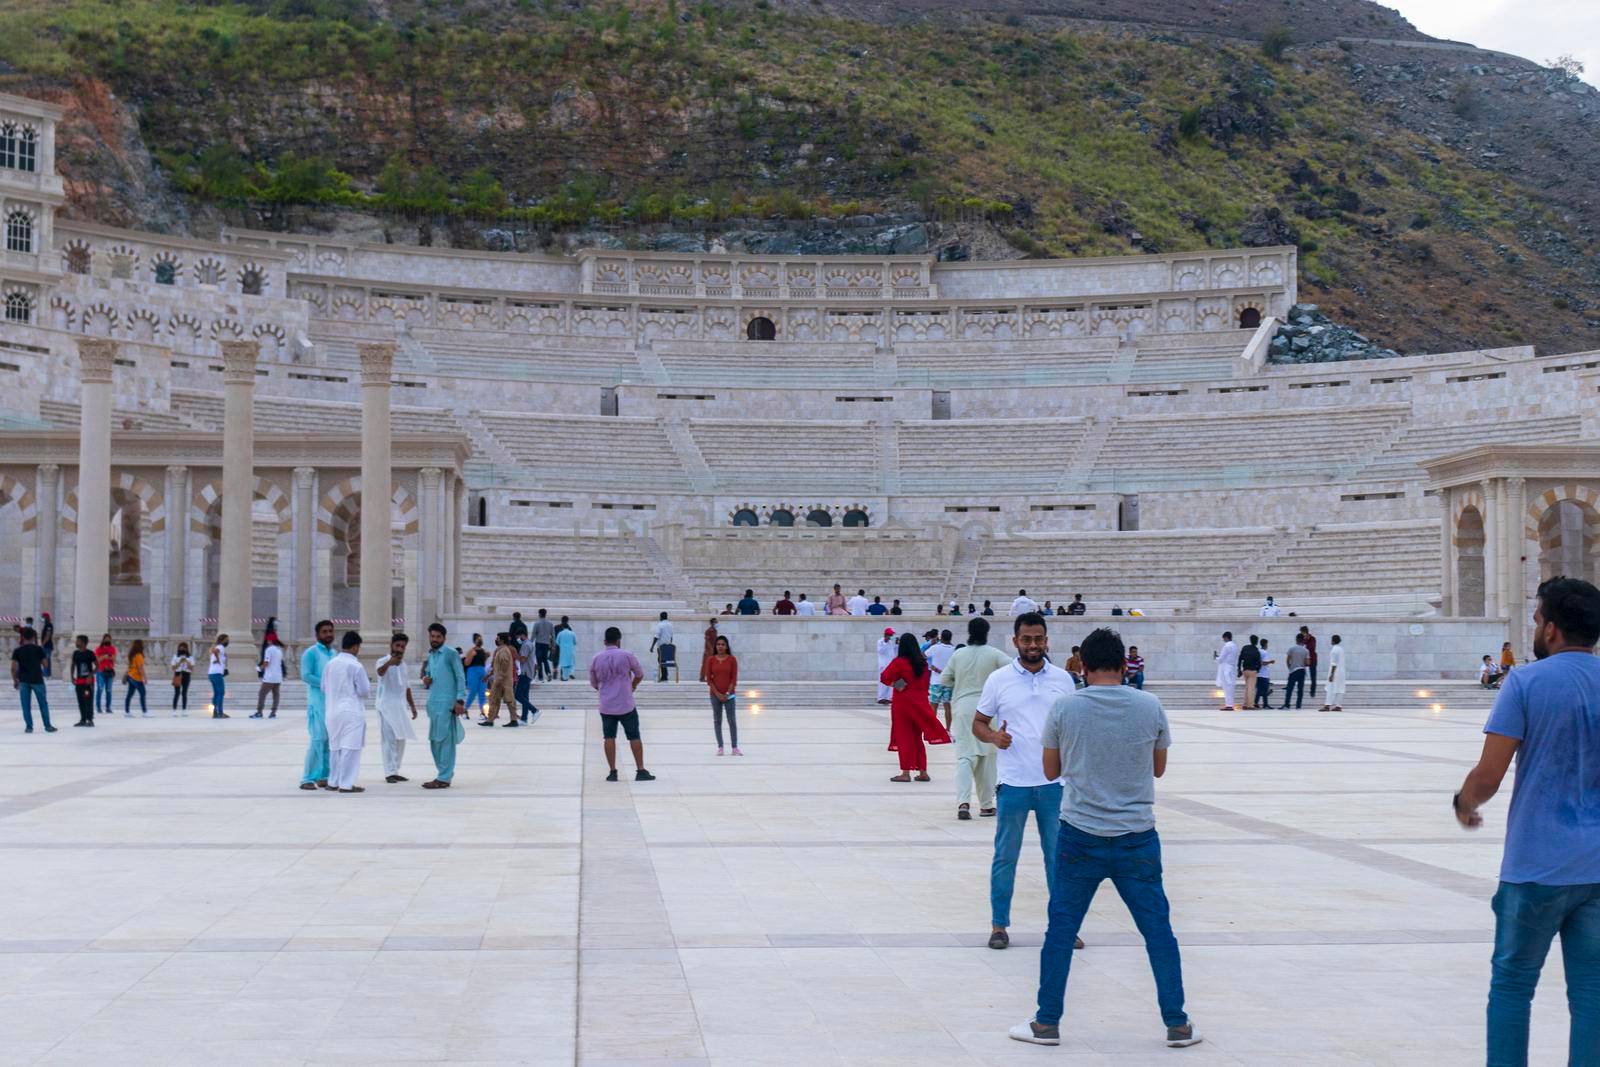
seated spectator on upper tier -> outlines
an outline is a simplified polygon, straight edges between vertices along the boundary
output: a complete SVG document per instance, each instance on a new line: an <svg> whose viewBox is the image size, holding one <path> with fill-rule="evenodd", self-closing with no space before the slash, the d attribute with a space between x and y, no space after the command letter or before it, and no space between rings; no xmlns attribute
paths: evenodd
<svg viewBox="0 0 1600 1067"><path fill-rule="evenodd" d="M865 614L873 616L881 616L889 613L889 609L881 603L881 596L874 596L870 605L865 609Z"/></svg>
<svg viewBox="0 0 1600 1067"><path fill-rule="evenodd" d="M1081 594L1075 594L1072 603L1067 606L1066 614L1075 616L1084 615L1086 612L1086 607Z"/></svg>
<svg viewBox="0 0 1600 1067"><path fill-rule="evenodd" d="M797 612L796 606L790 598L791 594L789 590L785 590L781 599L774 605L773 614L782 616L795 615Z"/></svg>
<svg viewBox="0 0 1600 1067"><path fill-rule="evenodd" d="M743 616L759 615L761 611L759 603L754 597L752 589L745 589L743 598L738 602L737 614Z"/></svg>

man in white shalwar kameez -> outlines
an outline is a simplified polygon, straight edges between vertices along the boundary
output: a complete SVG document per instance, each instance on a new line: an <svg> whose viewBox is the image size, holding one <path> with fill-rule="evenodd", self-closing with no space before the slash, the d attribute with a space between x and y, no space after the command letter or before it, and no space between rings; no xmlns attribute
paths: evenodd
<svg viewBox="0 0 1600 1067"><path fill-rule="evenodd" d="M323 689L330 758L330 787L341 793L363 792L363 788L355 785L366 731L365 700L373 691L364 668L358 658L362 637L351 630L341 639L341 652L323 667Z"/></svg>
<svg viewBox="0 0 1600 1067"><path fill-rule="evenodd" d="M1234 710L1235 689L1238 679L1238 647L1234 642L1232 632L1224 632L1222 636L1223 644L1216 654L1217 667L1216 674L1216 683L1222 693L1223 705L1222 710L1229 711Z"/></svg>
<svg viewBox="0 0 1600 1067"><path fill-rule="evenodd" d="M409 641L408 635L397 633L392 638L388 655L378 660L375 665L377 698L376 703L379 716L385 781L391 784L409 781L399 773L407 741L416 739L411 723L418 716L408 682L408 669L403 660Z"/></svg>
<svg viewBox="0 0 1600 1067"><path fill-rule="evenodd" d="M877 645L878 675L881 678L883 672L896 657L898 646L894 629L886 628ZM881 705L890 704L893 690L879 681L877 689L877 703Z"/></svg>

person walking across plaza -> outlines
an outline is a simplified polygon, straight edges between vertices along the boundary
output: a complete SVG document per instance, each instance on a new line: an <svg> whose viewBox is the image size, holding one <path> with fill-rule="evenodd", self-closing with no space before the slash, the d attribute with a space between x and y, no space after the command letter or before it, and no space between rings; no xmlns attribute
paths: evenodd
<svg viewBox="0 0 1600 1067"><path fill-rule="evenodd" d="M44 732L56 732L56 728L51 724L43 665L45 656L42 646L37 643L37 631L31 626L24 625L19 632L19 643L11 654L11 676L14 688L19 694L26 733L34 733L32 704L37 701Z"/></svg>
<svg viewBox="0 0 1600 1067"><path fill-rule="evenodd" d="M336 654L333 649L334 626L330 619L318 621L314 628L314 641L302 654L300 661L300 677L306 688L308 747L304 761L302 778L299 788L303 790L329 788L330 760L322 680L325 666Z"/></svg>
<svg viewBox="0 0 1600 1067"><path fill-rule="evenodd" d="M657 622L653 628L650 650L656 654L659 682L666 682L668 678L668 665L676 662L674 635L668 612L662 611Z"/></svg>
<svg viewBox="0 0 1600 1067"><path fill-rule="evenodd" d="M949 744L951 739L946 728L934 714L929 699L931 669L915 634L907 632L899 636L896 656L880 676L880 683L891 688L891 727L888 751L897 752L901 772L889 779L895 782L913 781L929 782L926 744Z"/></svg>
<svg viewBox="0 0 1600 1067"><path fill-rule="evenodd" d="M878 677L876 702L880 705L891 705L893 689L882 681L882 675L898 653L898 640L892 626L884 629L876 646Z"/></svg>
<svg viewBox="0 0 1600 1067"><path fill-rule="evenodd" d="M226 678L228 674L227 651L230 639L228 634L219 634L210 650L208 657L208 678L212 693L212 719L229 718L224 711L224 701L226 689Z"/></svg>
<svg viewBox="0 0 1600 1067"><path fill-rule="evenodd" d="M484 649L482 635L474 632L471 636L471 645L463 655L463 660L467 689L466 701L469 710L475 703L481 720L485 713L486 678L489 666L489 653Z"/></svg>
<svg viewBox="0 0 1600 1067"><path fill-rule="evenodd" d="M1324 689L1325 704L1318 710L1324 712L1343 712L1342 702L1347 681L1347 659L1340 635L1335 634L1330 638L1329 668Z"/></svg>
<svg viewBox="0 0 1600 1067"><path fill-rule="evenodd" d="M1452 800L1456 820L1469 831L1483 825L1479 809L1495 795L1515 757L1516 769L1497 889L1492 901L1496 922L1486 1019L1488 1067L1524 1067L1529 1061L1530 1012L1535 988L1552 941L1560 937L1570 1021L1565 1062L1573 1067L1600 1065L1600 660L1594 655L1600 636L1600 590L1587 581L1556 576L1538 586L1533 617L1533 661L1507 674L1488 717L1481 756ZM1545 1048L1537 1062L1554 1063L1561 1059L1555 1048Z"/></svg>
<svg viewBox="0 0 1600 1067"><path fill-rule="evenodd" d="M738 730L736 720L736 697L738 681L738 662L731 652L731 646L727 636L718 636L713 654L706 667L706 678L713 715L713 724L717 745L716 756L724 756L722 720L726 716L733 756L742 756L738 741Z"/></svg>
<svg viewBox="0 0 1600 1067"><path fill-rule="evenodd" d="M539 709L531 702L531 690L538 673L536 644L530 634L524 634L517 642L515 651L517 674L514 692L515 699L520 710L519 721L530 725L537 722L541 714Z"/></svg>
<svg viewBox="0 0 1600 1067"><path fill-rule="evenodd" d="M361 638L356 631L347 631L340 640L341 651L324 668L322 678L330 759L329 788L345 794L364 792L364 787L357 786L361 753L366 737L365 701L371 694L371 685L359 658Z"/></svg>
<svg viewBox="0 0 1600 1067"><path fill-rule="evenodd" d="M951 723L951 691L942 674L956 651L953 642L953 632L948 629L941 630L936 639L925 651L930 670L930 687L929 698L930 704L936 714L942 706L946 727Z"/></svg>
<svg viewBox="0 0 1600 1067"><path fill-rule="evenodd" d="M563 615L561 623L556 632L555 641L558 654L559 680L567 681L573 678L576 666L577 640L575 631L570 624L569 618Z"/></svg>
<svg viewBox="0 0 1600 1067"><path fill-rule="evenodd" d="M408 669L404 659L410 638L402 631L392 635L387 655L376 661L376 707L380 724L381 748L385 780L389 785L410 780L400 774L406 742L416 739L411 723L418 717L409 684Z"/></svg>
<svg viewBox="0 0 1600 1067"><path fill-rule="evenodd" d="M516 668L512 639L508 633L503 632L496 635L494 651L490 663L488 682L489 699L487 712L477 725L490 727L494 726L502 703L506 706L507 720L505 727L519 727L515 698Z"/></svg>
<svg viewBox="0 0 1600 1067"><path fill-rule="evenodd" d="M973 734L972 723L984 685L990 675L1009 664L1011 659L1001 650L989 645L990 622L981 616L968 619L966 644L953 653L941 676L950 693L946 722L956 748L956 775L957 819L963 821L972 819L971 805L975 800L981 817L995 817L996 750L993 744L980 741Z"/></svg>
<svg viewBox="0 0 1600 1067"><path fill-rule="evenodd" d="M1216 661L1216 684L1220 690L1223 702L1222 711L1234 711L1235 690L1238 680L1239 650L1230 631L1224 631L1222 635L1223 645L1213 654Z"/></svg>
<svg viewBox="0 0 1600 1067"><path fill-rule="evenodd" d="M429 652L424 664L422 681L427 694L425 704L428 717L430 750L436 767L436 777L422 784L423 789L442 789L451 787L455 768L457 747L465 738L464 720L468 713L466 706L467 688L461 656L446 643L447 629L436 621L428 627Z"/></svg>
<svg viewBox="0 0 1600 1067"><path fill-rule="evenodd" d="M95 695L96 713L108 716L112 714L112 692L115 679L117 651L110 633L104 633L95 651L97 667Z"/></svg>
<svg viewBox="0 0 1600 1067"><path fill-rule="evenodd" d="M1101 627L1083 638L1087 687L1054 701L1041 739L1043 773L1064 783L1049 921L1041 954L1037 1010L1031 1021L1013 1027L1009 1036L1023 1042L1050 1045L1060 1044L1060 1022L1077 933L1102 880L1111 880L1144 940L1168 1047L1188 1047L1202 1041L1185 1011L1180 952L1173 932L1163 883L1160 840L1154 824L1155 779L1165 774L1171 735L1162 703L1153 695L1121 684L1126 663L1123 641L1115 631Z"/></svg>
<svg viewBox="0 0 1600 1067"><path fill-rule="evenodd" d="M620 727L628 741L636 767L634 781L650 781L656 778L645 768L638 713L633 694L645 675L635 655L621 647L622 636L619 627L611 626L604 631L604 649L590 660L588 672L589 685L599 693L598 708L602 723L604 752L608 766L607 782L618 781L616 762L616 736Z"/></svg>
<svg viewBox="0 0 1600 1067"><path fill-rule="evenodd" d="M555 674L551 659L554 643L554 624L548 617L547 609L540 608L537 613L537 617L530 627L529 635L535 646L535 679L540 682L554 680Z"/></svg>
<svg viewBox="0 0 1600 1067"><path fill-rule="evenodd" d="M194 669L194 661L188 642L179 642L169 664L173 688L172 715L176 718L180 713L187 718L187 699Z"/></svg>
<svg viewBox="0 0 1600 1067"><path fill-rule="evenodd" d="M69 666L69 676L77 703L80 717L75 726L94 727L94 692L96 665L95 656L89 648L87 635L78 635L75 640Z"/></svg>
<svg viewBox="0 0 1600 1067"><path fill-rule="evenodd" d="M1029 815L1033 814L1043 855L1046 885L1053 895L1062 788L1057 774L1045 774L1041 742L1050 709L1058 698L1076 690L1071 674L1048 661L1048 629L1044 617L1030 610L1013 617L1013 645L1018 655L987 678L977 704L972 731L977 740L994 745L997 751L997 819L990 879L991 926L989 948L1007 949L1016 871Z"/></svg>
<svg viewBox="0 0 1600 1067"><path fill-rule="evenodd" d="M267 696L271 696L272 706L269 718L276 718L279 706L281 685L284 679L284 652L275 630L264 637L258 669L260 681L256 712L250 717L259 719L263 717Z"/></svg>
<svg viewBox="0 0 1600 1067"><path fill-rule="evenodd" d="M1285 684L1283 710L1288 710L1292 700L1297 710L1303 707L1307 669L1309 661L1309 653L1305 646L1305 634L1296 634L1295 643L1288 651L1286 656L1287 678Z"/></svg>
<svg viewBox="0 0 1600 1067"><path fill-rule="evenodd" d="M131 716L131 701L137 695L141 705L141 716L148 716L147 695L147 673L143 639L135 639L130 645L127 660L127 668L124 679L125 683L125 716Z"/></svg>

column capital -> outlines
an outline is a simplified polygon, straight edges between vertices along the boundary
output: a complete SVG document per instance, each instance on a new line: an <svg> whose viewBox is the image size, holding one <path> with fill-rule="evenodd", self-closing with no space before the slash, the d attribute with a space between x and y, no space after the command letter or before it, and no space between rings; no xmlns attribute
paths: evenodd
<svg viewBox="0 0 1600 1067"><path fill-rule="evenodd" d="M440 484L442 473L442 468L434 466L420 468L419 473L423 485L431 488L435 488Z"/></svg>
<svg viewBox="0 0 1600 1067"><path fill-rule="evenodd" d="M1509 488L1514 491L1519 491L1524 487L1526 480L1524 476L1511 476L1506 479L1506 483Z"/></svg>
<svg viewBox="0 0 1600 1067"><path fill-rule="evenodd" d="M255 372L259 353L259 342L231 340L220 343L224 365L224 384L247 384L254 385L256 376Z"/></svg>
<svg viewBox="0 0 1600 1067"><path fill-rule="evenodd" d="M166 473L175 477L181 477L187 474L189 470L188 465L177 464L166 466Z"/></svg>
<svg viewBox="0 0 1600 1067"><path fill-rule="evenodd" d="M39 476L49 480L53 480L58 476L60 468L58 464L52 463L42 463L37 465L37 471Z"/></svg>
<svg viewBox="0 0 1600 1067"><path fill-rule="evenodd" d="M315 467L302 466L293 468L293 477L294 485L298 488L309 488L313 485L317 471Z"/></svg>
<svg viewBox="0 0 1600 1067"><path fill-rule="evenodd" d="M85 383L103 383L107 384L111 383L118 347L117 342L108 339L96 338L80 338L77 342L81 367L81 380Z"/></svg>
<svg viewBox="0 0 1600 1067"><path fill-rule="evenodd" d="M397 346L392 342L364 342L357 345L362 381L362 385L390 385L394 358Z"/></svg>

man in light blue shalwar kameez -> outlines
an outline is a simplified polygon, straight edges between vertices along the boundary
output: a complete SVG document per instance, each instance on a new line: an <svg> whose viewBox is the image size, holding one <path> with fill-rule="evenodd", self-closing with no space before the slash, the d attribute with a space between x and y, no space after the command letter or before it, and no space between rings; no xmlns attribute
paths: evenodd
<svg viewBox="0 0 1600 1067"><path fill-rule="evenodd" d="M309 742L300 789L331 788L328 781L330 770L329 746L325 720L325 703L322 683L323 667L338 654L332 648L334 629L332 621L324 620L317 623L315 630L316 641L304 651L300 661L300 676L307 689L307 723Z"/></svg>
<svg viewBox="0 0 1600 1067"><path fill-rule="evenodd" d="M466 715L466 687L465 674L460 655L445 643L447 632L441 624L433 623L428 627L429 651L423 670L423 684L427 691L426 707L429 723L429 741L437 772L436 778L421 785L426 789L450 788L455 766L456 747L466 736L462 720Z"/></svg>

